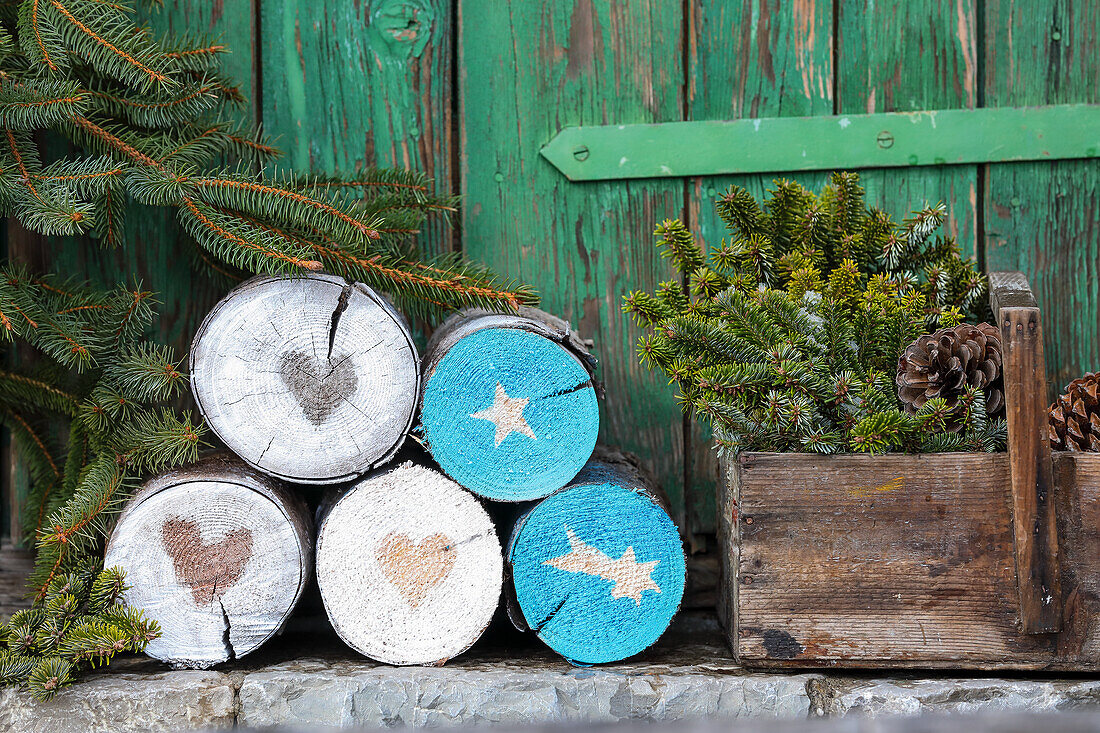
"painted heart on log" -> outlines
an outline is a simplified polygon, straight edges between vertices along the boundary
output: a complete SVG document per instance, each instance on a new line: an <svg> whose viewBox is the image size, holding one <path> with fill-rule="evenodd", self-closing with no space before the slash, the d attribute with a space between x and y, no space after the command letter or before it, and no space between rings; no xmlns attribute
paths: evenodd
<svg viewBox="0 0 1100 733"><path fill-rule="evenodd" d="M203 542L199 528L195 522L178 516L166 519L161 529L161 539L165 550L172 560L177 580L190 587L196 605L208 605L220 599L226 590L238 581L252 556L253 541L252 532L246 528L234 529L218 542L209 544Z"/></svg>
<svg viewBox="0 0 1100 733"><path fill-rule="evenodd" d="M451 571L455 563L455 557L449 540L443 534L437 533L424 538L418 543L414 543L409 536L404 534L390 533L383 540L377 551L376 558L386 579L393 584L411 607L416 608Z"/></svg>
<svg viewBox="0 0 1100 733"><path fill-rule="evenodd" d="M334 359L330 357L327 364L319 361L312 355L299 351L283 354L280 371L281 379L298 401L307 419L315 425L323 424L340 403L354 393L358 385L358 377L354 371L349 355Z"/></svg>

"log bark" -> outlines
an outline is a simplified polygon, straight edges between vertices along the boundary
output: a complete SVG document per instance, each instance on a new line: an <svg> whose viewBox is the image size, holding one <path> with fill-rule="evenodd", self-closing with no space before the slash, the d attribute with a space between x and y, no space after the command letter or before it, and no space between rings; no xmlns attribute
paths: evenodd
<svg viewBox="0 0 1100 733"><path fill-rule="evenodd" d="M419 360L405 321L386 300L366 286L329 275L313 274L294 279L255 277L235 289L212 310L196 333L190 359L192 389L202 414L222 442L247 463L277 478L297 483L322 484L352 480L393 457L402 444L412 423L419 389Z"/></svg>
<svg viewBox="0 0 1100 733"><path fill-rule="evenodd" d="M421 406L421 423L425 444L441 468L460 484L482 496L499 501L524 501L545 497L571 480L592 454L599 426L596 386L592 376L596 364L586 345L566 322L536 309L524 308L519 315L497 315L474 309L452 316L435 332L424 357L424 385Z"/></svg>
<svg viewBox="0 0 1100 733"><path fill-rule="evenodd" d="M685 587L685 558L680 536L647 472L627 455L600 451L568 485L537 504L515 524L506 555L516 605L509 610L514 622L519 620L551 648L574 663L591 664L619 661L649 648L664 633L680 605Z"/></svg>
<svg viewBox="0 0 1100 733"><path fill-rule="evenodd" d="M149 656L185 668L204 668L243 656L256 649L280 629L296 605L311 574L313 526L306 503L283 486L227 454L217 454L188 467L164 473L149 480L126 505L109 539L104 567L119 567L126 572L128 602L159 623L163 634L146 648Z"/></svg>
<svg viewBox="0 0 1100 733"><path fill-rule="evenodd" d="M418 462L408 461L370 475L342 493L325 499L317 539L317 580L327 614L338 635L353 649L374 660L397 665L440 665L469 648L482 635L499 603L503 575L501 546L491 520L476 498L443 474Z"/></svg>

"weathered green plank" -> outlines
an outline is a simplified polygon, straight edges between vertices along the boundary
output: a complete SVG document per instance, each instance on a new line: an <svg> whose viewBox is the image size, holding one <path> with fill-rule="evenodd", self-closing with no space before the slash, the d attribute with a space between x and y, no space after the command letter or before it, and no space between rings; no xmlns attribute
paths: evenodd
<svg viewBox="0 0 1100 733"><path fill-rule="evenodd" d="M351 171L374 165L414 168L434 176L439 191L452 191L452 132L453 10L450 0L388 0L365 2L342 0L262 0L262 45L263 126L287 153L285 164L299 171ZM435 253L451 250L452 230L441 220L434 220L418 238L424 250Z"/></svg>
<svg viewBox="0 0 1100 733"><path fill-rule="evenodd" d="M1100 105L1055 105L1043 107L1001 108L787 118L768 117L730 121L719 120L657 124L572 127L564 129L542 148L541 154L571 180L602 180L885 167L899 167L1100 157Z"/></svg>
<svg viewBox="0 0 1100 733"><path fill-rule="evenodd" d="M536 285L543 297L544 307L573 321L583 335L593 338L608 396L602 407L601 438L641 454L654 465L671 499L678 522L683 525L683 438L679 411L664 380L640 367L633 352L640 333L620 311L623 294L675 276L650 243L654 220L682 214L684 185L674 181L571 184L538 154L539 148L561 128L568 125L679 120L681 113L681 4L655 0L613 4L604 0L465 0L460 3L460 66L464 249L469 256Z"/></svg>
<svg viewBox="0 0 1100 733"><path fill-rule="evenodd" d="M833 3L825 0L792 3L781 0L757 0L734 4L723 0L695 0L690 4L688 120L702 120L825 115L833 112ZM689 441L688 502L690 526L695 534L714 531L717 466L709 428L692 420ZM717 247L727 230L714 212L713 200L732 184L743 186L761 199L775 175L769 174L696 178L689 181L690 223L699 230L706 247ZM814 190L827 181L827 174L807 173L791 176Z"/></svg>
<svg viewBox="0 0 1100 733"><path fill-rule="evenodd" d="M847 114L977 107L977 49L974 4L945 0L912 0L904 3L839 3L837 54L838 89L837 114ZM944 200L950 214L944 230L957 236L964 252L975 252L977 212L977 170L975 166L946 166L930 168L863 171L862 176L870 201L900 220L916 208Z"/></svg>
<svg viewBox="0 0 1100 733"><path fill-rule="evenodd" d="M986 176L984 250L989 269L1019 269L1027 274L1043 311L1047 370L1051 395L1080 374L1100 368L1100 207L1100 165L1095 161L990 165ZM986 105L1026 105L1100 102L1100 3L1053 0L992 0L985 5L986 56L984 86Z"/></svg>

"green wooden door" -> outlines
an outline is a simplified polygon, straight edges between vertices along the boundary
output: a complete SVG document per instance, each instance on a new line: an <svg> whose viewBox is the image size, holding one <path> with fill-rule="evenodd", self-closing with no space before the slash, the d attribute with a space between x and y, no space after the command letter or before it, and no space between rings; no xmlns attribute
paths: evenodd
<svg viewBox="0 0 1100 733"><path fill-rule="evenodd" d="M608 395L603 408L603 438L648 456L666 486L678 521L693 535L712 530L714 463L706 430L683 418L665 381L639 367L632 352L640 333L619 311L622 294L674 276L652 246L652 225L665 217L682 217L712 246L723 236L709 201L732 182L761 194L773 175L571 183L538 154L542 145L566 126L1100 102L1100 4L1059 0L838 2L765 0L224 0L168 0L154 19L157 28L218 34L233 51L230 64L251 97L251 112L286 152L285 164L303 170L351 169L378 164L420 167L435 176L439 187L465 195L456 228L437 226L423 235L422 246L435 253L455 248L539 287L546 307L570 319L595 342ZM897 215L941 199L951 207L950 229L986 268L1021 269L1029 275L1045 310L1049 377L1055 387L1100 364L1100 208L1096 207L1100 164L1094 160L873 170L863 172L870 200ZM155 215L131 217L132 247L107 254L12 233L9 244L13 254L106 281L137 274L165 300L162 336L184 348L197 322L228 282L184 267L192 251L169 220ZM817 188L825 172L791 176Z"/></svg>

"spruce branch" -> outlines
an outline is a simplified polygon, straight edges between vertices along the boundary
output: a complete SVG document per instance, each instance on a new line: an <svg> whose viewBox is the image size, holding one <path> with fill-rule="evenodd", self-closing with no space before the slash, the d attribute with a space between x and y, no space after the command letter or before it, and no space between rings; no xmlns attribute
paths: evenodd
<svg viewBox="0 0 1100 733"><path fill-rule="evenodd" d="M637 341L641 364L661 371L679 387L678 402L712 424L717 445L723 450L768 450L831 453L846 451L874 453L942 449L992 450L1002 445L999 429L985 416L984 397L979 389L945 418L943 405L935 401L918 414L903 413L892 375L903 349L939 319L949 323L984 305L985 282L973 263L963 259L951 237L932 238L947 213L942 205L922 208L898 227L881 211L866 208L858 175L838 172L817 196L793 181L778 180L762 206L743 188L730 188L715 204L731 235L705 257L693 234L675 219L657 225L658 246L686 281L661 281L652 293L632 292L623 299L623 310L648 332ZM958 411L965 427L959 440L933 437Z"/></svg>
<svg viewBox="0 0 1100 733"><path fill-rule="evenodd" d="M534 293L452 257L423 263L410 240L431 217L446 219L455 209L455 199L434 193L431 180L417 172L373 168L320 175L287 173L257 174L255 166L279 155L261 132L233 122L243 100L237 85L221 73L226 46L212 38L157 38L135 22L133 9L125 4L80 0L22 0L11 52L0 60L0 208L31 229L47 235L92 233L111 246L121 246L128 200L176 208L180 225L206 252L195 261L221 262L251 272L284 275L327 267L351 277L370 278L372 285L415 303L415 312L436 317L453 308L473 305L507 311L536 302ZM83 153L43 163L29 133L54 128L71 139ZM697 286L716 289L710 280Z"/></svg>

